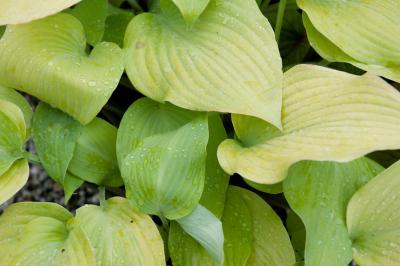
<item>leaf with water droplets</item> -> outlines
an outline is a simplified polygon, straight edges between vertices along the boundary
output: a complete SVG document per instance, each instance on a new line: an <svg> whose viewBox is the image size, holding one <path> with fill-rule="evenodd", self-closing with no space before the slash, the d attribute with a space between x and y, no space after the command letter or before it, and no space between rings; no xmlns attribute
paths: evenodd
<svg viewBox="0 0 400 266"><path fill-rule="evenodd" d="M37 107L33 117L33 140L41 163L50 177L60 184L63 185L65 181L65 177L70 162L73 156L76 143L82 130L82 125L71 117L61 111L51 107L44 103L40 103Z"/></svg>
<svg viewBox="0 0 400 266"><path fill-rule="evenodd" d="M221 221L216 217L206 208L198 204L191 214L177 220L176 221L184 231L196 240L208 253L218 265L222 265L224 260L224 237L222 225Z"/></svg>
<svg viewBox="0 0 400 266"><path fill-rule="evenodd" d="M99 118L95 118L92 122L82 128L81 133L76 142L74 150L74 154L68 166L68 172L81 179L98 185L113 187L117 187L123 184L118 166L116 151L116 146L117 130L114 126Z"/></svg>
<svg viewBox="0 0 400 266"><path fill-rule="evenodd" d="M351 242L346 227L345 219L346 207L351 197L357 190L384 169L381 166L369 159L363 158L347 163L324 162L306 161L300 162L291 167L289 174L283 184L285 196L291 207L301 218L306 228L305 261L306 265L326 265L339 266L346 265L352 260Z"/></svg>
<svg viewBox="0 0 400 266"><path fill-rule="evenodd" d="M193 110L227 112L243 114L255 116L270 122L278 127L281 127L282 64L273 31L267 20L262 14L254 0L210 0L208 6L194 24L188 24L172 1L165 1L160 13L144 13L137 16L131 21L127 29L124 42L124 47L126 51L126 68L128 76L136 88L145 95L160 102L170 102L178 106ZM205 1L195 1L201 3Z"/></svg>
<svg viewBox="0 0 400 266"><path fill-rule="evenodd" d="M162 215L170 219L177 219L189 214L198 203L201 197L204 185L206 162L206 148L208 140L208 122L206 114L189 111L167 104L160 104L144 97L132 104L122 119L117 139L117 154L128 197L138 209L145 213Z"/></svg>
<svg viewBox="0 0 400 266"><path fill-rule="evenodd" d="M77 265L84 266L96 266L94 250L82 229L78 226L71 224L72 215L65 208L53 203L30 203L17 203L12 205L7 208L0 218L0 265L32 265L39 266L58 265L73 266Z"/></svg>
<svg viewBox="0 0 400 266"><path fill-rule="evenodd" d="M347 226L353 245L353 252L355 261L360 265L397 265L400 260L400 215L399 211L400 205L400 162L397 162L382 172L357 191L351 199L347 207Z"/></svg>
<svg viewBox="0 0 400 266"><path fill-rule="evenodd" d="M77 6L68 13L73 15L80 20L84 28L86 35L87 42L91 45L94 46L99 43L102 39L104 33L105 27L105 22L107 17L108 11L108 0L82 0Z"/></svg>
<svg viewBox="0 0 400 266"><path fill-rule="evenodd" d="M29 169L28 160L22 159L14 162L12 166L4 173L0 175L0 205L2 204L16 194L26 183L28 179L29 175Z"/></svg>
<svg viewBox="0 0 400 266"><path fill-rule="evenodd" d="M104 206L86 205L78 209L74 223L81 227L89 239L91 244L96 248L96 252L97 266L126 266L135 265L158 266L165 265L164 250L164 244L156 226L150 217L139 212L131 206L127 200L123 198L116 197L107 200Z"/></svg>
<svg viewBox="0 0 400 266"><path fill-rule="evenodd" d="M218 158L222 168L230 174L237 173L254 182L269 184L278 183L284 179L290 166L298 161L309 160L348 162L375 150L400 149L400 93L393 87L378 77L368 74L358 76L314 65L297 65L286 72L284 76L283 102L282 117L283 128L282 132L260 119L237 115L232 116L234 127L239 140L225 140L218 148Z"/></svg>
<svg viewBox="0 0 400 266"><path fill-rule="evenodd" d="M116 87L123 72L123 53L117 44L103 42L96 45L90 54L86 54L86 40L83 27L79 20L69 14L62 13L47 18L20 25L9 25L4 35L0 40L0 83L5 86L18 89L32 95L69 114L83 124L89 123L99 112L108 100Z"/></svg>
<svg viewBox="0 0 400 266"><path fill-rule="evenodd" d="M13 24L19 24L46 17L57 13L81 1L82 0L42 0L38 1L24 0L2 0L0 3L0 25Z"/></svg>
<svg viewBox="0 0 400 266"><path fill-rule="evenodd" d="M400 36L400 2L391 0L369 1L370 0L350 1L299 0L297 0L298 6L305 11L304 21L311 44L320 55L326 59L332 61L347 62L367 71L400 82Z"/></svg>
<svg viewBox="0 0 400 266"><path fill-rule="evenodd" d="M26 137L26 131L24 115L19 107L13 103L0 98L0 176L6 172L16 160L22 157L23 153L23 147L24 141Z"/></svg>

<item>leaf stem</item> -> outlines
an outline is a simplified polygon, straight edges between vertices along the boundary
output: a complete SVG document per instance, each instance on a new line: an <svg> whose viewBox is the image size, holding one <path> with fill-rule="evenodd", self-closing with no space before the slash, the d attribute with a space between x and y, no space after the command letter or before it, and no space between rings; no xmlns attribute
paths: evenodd
<svg viewBox="0 0 400 266"><path fill-rule="evenodd" d="M99 195L100 205L101 207L105 207L107 206L106 195L105 187L104 186L100 186L102 187L99 187Z"/></svg>
<svg viewBox="0 0 400 266"><path fill-rule="evenodd" d="M161 215L159 215L159 217L162 223L162 225L164 229L168 234L169 231L169 223L165 216Z"/></svg>
<svg viewBox="0 0 400 266"><path fill-rule="evenodd" d="M285 10L287 2L287 0L282 0L279 2L278 11L275 27L275 35L277 43L279 44L279 41L282 27Z"/></svg>
<svg viewBox="0 0 400 266"><path fill-rule="evenodd" d="M40 157L39 159L38 155L25 151L23 156L31 163L33 164L40 165L41 167Z"/></svg>

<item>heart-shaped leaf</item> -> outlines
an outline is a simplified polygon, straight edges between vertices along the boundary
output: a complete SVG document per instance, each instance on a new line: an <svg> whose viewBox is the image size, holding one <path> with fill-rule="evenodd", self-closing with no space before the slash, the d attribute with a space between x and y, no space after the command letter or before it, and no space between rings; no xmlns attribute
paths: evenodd
<svg viewBox="0 0 400 266"><path fill-rule="evenodd" d="M369 74L358 76L322 67L310 65L298 65L286 72L284 77L283 106L282 112L283 132L279 131L271 125L259 119L237 115L233 115L233 123L239 140L226 140L220 146L218 152L219 161L224 170L231 174L235 172L254 182L270 184L282 181L286 177L289 166L301 160L310 160L348 162L375 150L398 149L400 145L400 93L380 78Z"/></svg>
<svg viewBox="0 0 400 266"><path fill-rule="evenodd" d="M80 225L91 242L92 246L96 247L96 257L98 266L120 266L137 265L160 266L165 265L164 251L163 242L156 226L149 216L140 213L131 207L126 199L122 198L111 198L105 202L105 206L86 205L78 209L74 223Z"/></svg>
<svg viewBox="0 0 400 266"><path fill-rule="evenodd" d="M358 265L397 265L400 259L400 216L398 211L400 207L400 161L393 165L381 173L356 192L351 199L347 207L347 226L353 246L353 256Z"/></svg>
<svg viewBox="0 0 400 266"><path fill-rule="evenodd" d="M25 23L33 20L46 17L57 13L81 1L82 0L42 0L38 1L24 0L2 0L0 3L0 25Z"/></svg>
<svg viewBox="0 0 400 266"><path fill-rule="evenodd" d="M81 22L71 15L62 13L50 17L25 24L9 26L0 41L0 83L5 86L18 89L33 95L57 108L69 114L83 124L89 123L97 114L108 100L118 83L123 71L123 65L122 50L114 43L101 43L95 46L89 55L85 52L86 46L85 34Z"/></svg>
<svg viewBox="0 0 400 266"><path fill-rule="evenodd" d="M71 266L75 265L90 266L96 266L94 251L90 243L85 234L79 226L72 226L67 222L73 217L70 213L59 205L50 203L30 203L20 203L14 204L7 208L4 213L0 218L0 261L1 265L33 265L37 266L60 265Z"/></svg>
<svg viewBox="0 0 400 266"><path fill-rule="evenodd" d="M259 117L280 127L282 74L282 66L278 49L273 32L267 20L261 13L254 0L210 0L208 6L195 23L189 26L184 19L176 6L170 1L164 1L160 13L146 13L136 16L130 23L127 29L124 44L126 51L126 68L128 76L136 88L148 97L161 102L167 101L184 108L203 111L213 111L237 113ZM195 1L200 3L204 1Z"/></svg>
<svg viewBox="0 0 400 266"><path fill-rule="evenodd" d="M398 26L400 23L400 2L391 0L371 1L366 0L356 1L335 1L313 0L297 0L298 5L306 12L307 16L305 23L311 44L321 56L330 61L336 61L347 62L365 70L394 80L400 82L400 29Z"/></svg>
<svg viewBox="0 0 400 266"><path fill-rule="evenodd" d="M144 97L132 104L122 119L117 138L117 154L128 197L140 211L150 214L163 215L170 219L177 219L189 214L199 202L204 185L206 162L206 148L208 140L208 123L206 114L188 111L168 104L160 104Z"/></svg>
<svg viewBox="0 0 400 266"><path fill-rule="evenodd" d="M26 183L28 179L29 175L29 166L27 160L23 159L14 162L14 164L4 173L0 177L0 205L2 204L16 194Z"/></svg>
<svg viewBox="0 0 400 266"><path fill-rule="evenodd" d="M325 265L338 266L347 265L352 259L351 241L346 226L345 218L346 206L352 196L357 190L384 169L381 166L369 159L363 158L347 163L323 162L318 162L308 161L300 162L291 167L287 179L283 182L285 195L291 207L301 218L306 227L305 265Z"/></svg>

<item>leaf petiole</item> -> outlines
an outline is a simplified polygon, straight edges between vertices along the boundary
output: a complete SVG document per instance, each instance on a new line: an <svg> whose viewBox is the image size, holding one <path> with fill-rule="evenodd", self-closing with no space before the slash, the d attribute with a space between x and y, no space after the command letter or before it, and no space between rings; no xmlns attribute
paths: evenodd
<svg viewBox="0 0 400 266"><path fill-rule="evenodd" d="M279 44L280 35L282 27L283 19L287 2L287 0L281 0L279 3L278 9L278 13L276 22L275 27L275 37L278 44Z"/></svg>

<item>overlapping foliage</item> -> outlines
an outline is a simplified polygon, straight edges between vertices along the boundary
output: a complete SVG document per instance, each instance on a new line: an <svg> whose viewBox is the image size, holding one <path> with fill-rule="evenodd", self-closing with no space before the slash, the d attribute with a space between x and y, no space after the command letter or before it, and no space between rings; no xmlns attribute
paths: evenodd
<svg viewBox="0 0 400 266"><path fill-rule="evenodd" d="M65 204L85 182L99 187L100 204L80 206L72 213L56 203L21 202L10 205L0 217L0 265L64 266L175 265L189 266L218 265L322 265L343 266L353 261L361 265L400 265L400 155L389 150L400 149L400 22L400 2L392 0L365 0L353 1L331 0L152 0L146 1L126 0L37 0L3 0L0 4L0 45L0 205L12 198L29 179L29 163L40 164L54 181L65 190ZM24 97L28 93L40 101L34 111ZM32 139L37 152L27 151L25 143Z"/></svg>

